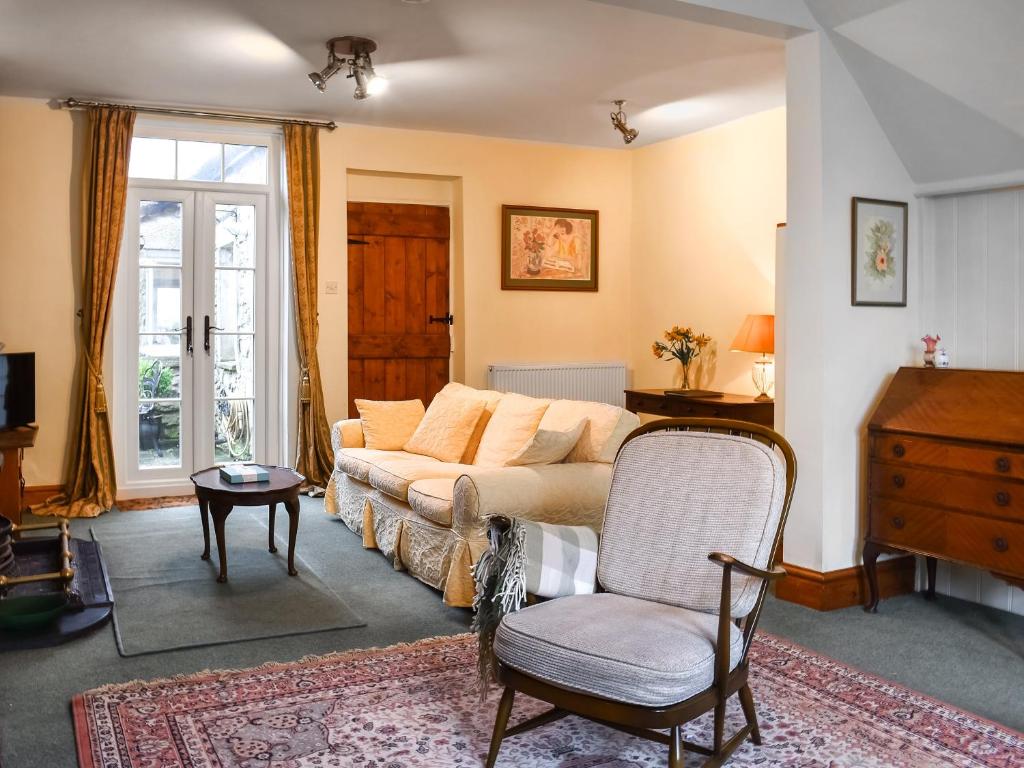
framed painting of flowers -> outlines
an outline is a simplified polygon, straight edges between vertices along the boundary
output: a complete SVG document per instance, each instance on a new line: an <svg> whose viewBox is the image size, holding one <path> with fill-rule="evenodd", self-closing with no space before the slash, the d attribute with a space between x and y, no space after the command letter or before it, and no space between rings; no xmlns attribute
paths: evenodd
<svg viewBox="0 0 1024 768"><path fill-rule="evenodd" d="M508 290L598 291L598 210L502 205L502 244L501 289Z"/></svg>
<svg viewBox="0 0 1024 768"><path fill-rule="evenodd" d="M907 306L907 250L908 204L903 202L854 197L852 203L852 305L857 306Z"/></svg>

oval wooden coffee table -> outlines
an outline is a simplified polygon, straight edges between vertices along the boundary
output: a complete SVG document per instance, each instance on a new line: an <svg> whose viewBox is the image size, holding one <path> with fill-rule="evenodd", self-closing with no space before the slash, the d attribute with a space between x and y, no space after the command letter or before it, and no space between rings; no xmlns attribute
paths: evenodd
<svg viewBox="0 0 1024 768"><path fill-rule="evenodd" d="M283 503L289 515L288 569L289 576L298 575L294 565L294 554L300 511L298 495L299 489L305 478L290 468L260 465L269 472L269 481L232 484L221 478L219 467L210 468L191 475L200 509L204 538L204 550L201 556L204 560L210 559L209 516L212 514L219 556L220 570L217 581L222 583L227 581L227 561L225 535L225 521L235 506L269 506L269 552L276 553L274 532L276 508L277 503Z"/></svg>

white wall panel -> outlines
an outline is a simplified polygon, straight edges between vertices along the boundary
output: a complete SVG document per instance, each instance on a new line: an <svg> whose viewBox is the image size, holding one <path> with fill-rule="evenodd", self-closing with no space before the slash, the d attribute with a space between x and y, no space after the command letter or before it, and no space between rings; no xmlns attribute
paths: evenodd
<svg viewBox="0 0 1024 768"><path fill-rule="evenodd" d="M922 200L924 221L924 333L939 333L955 367L1024 370L1024 189L1011 189ZM936 591L1024 615L1024 590L1013 588L982 570L939 562ZM922 562L919 580L924 583Z"/></svg>

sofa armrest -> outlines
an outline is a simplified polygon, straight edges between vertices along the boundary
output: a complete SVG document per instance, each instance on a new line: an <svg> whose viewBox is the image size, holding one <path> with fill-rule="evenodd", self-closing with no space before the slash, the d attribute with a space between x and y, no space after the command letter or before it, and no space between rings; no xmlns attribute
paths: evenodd
<svg viewBox="0 0 1024 768"><path fill-rule="evenodd" d="M332 425L331 432L331 441L334 452L338 451L342 448L357 448L364 447L365 443L360 419L347 419L339 421Z"/></svg>
<svg viewBox="0 0 1024 768"><path fill-rule="evenodd" d="M474 538L485 536L490 518L498 516L525 518L533 521L567 525L585 525L600 530L611 482L612 465L594 462L494 468L469 471L456 481L454 492L453 529L463 537Z"/></svg>

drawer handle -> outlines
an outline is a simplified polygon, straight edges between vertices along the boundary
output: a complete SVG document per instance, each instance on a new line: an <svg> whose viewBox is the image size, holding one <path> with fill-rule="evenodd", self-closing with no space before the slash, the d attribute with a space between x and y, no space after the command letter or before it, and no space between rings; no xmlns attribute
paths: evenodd
<svg viewBox="0 0 1024 768"><path fill-rule="evenodd" d="M905 448L902 444L896 443L898 444L893 445L892 450L893 455L898 458L902 458L905 454Z"/></svg>
<svg viewBox="0 0 1024 768"><path fill-rule="evenodd" d="M1002 537L996 537L993 541L994 549L998 552L1005 552L1009 549L1009 545L1006 539Z"/></svg>
<svg viewBox="0 0 1024 768"><path fill-rule="evenodd" d="M897 474L892 476L892 481L896 488L903 488L905 485L905 480L904 476Z"/></svg>
<svg viewBox="0 0 1024 768"><path fill-rule="evenodd" d="M1009 472L1010 468L1010 462L1009 458L1005 457L998 457L995 462L995 467L997 472L1004 473Z"/></svg>
<svg viewBox="0 0 1024 768"><path fill-rule="evenodd" d="M892 518L892 525L895 529L900 530L905 527L905 521L901 516L896 516Z"/></svg>
<svg viewBox="0 0 1024 768"><path fill-rule="evenodd" d="M1008 506L1010 502L1010 494L1005 491L999 491L995 493L994 500L997 505L1003 507Z"/></svg>

